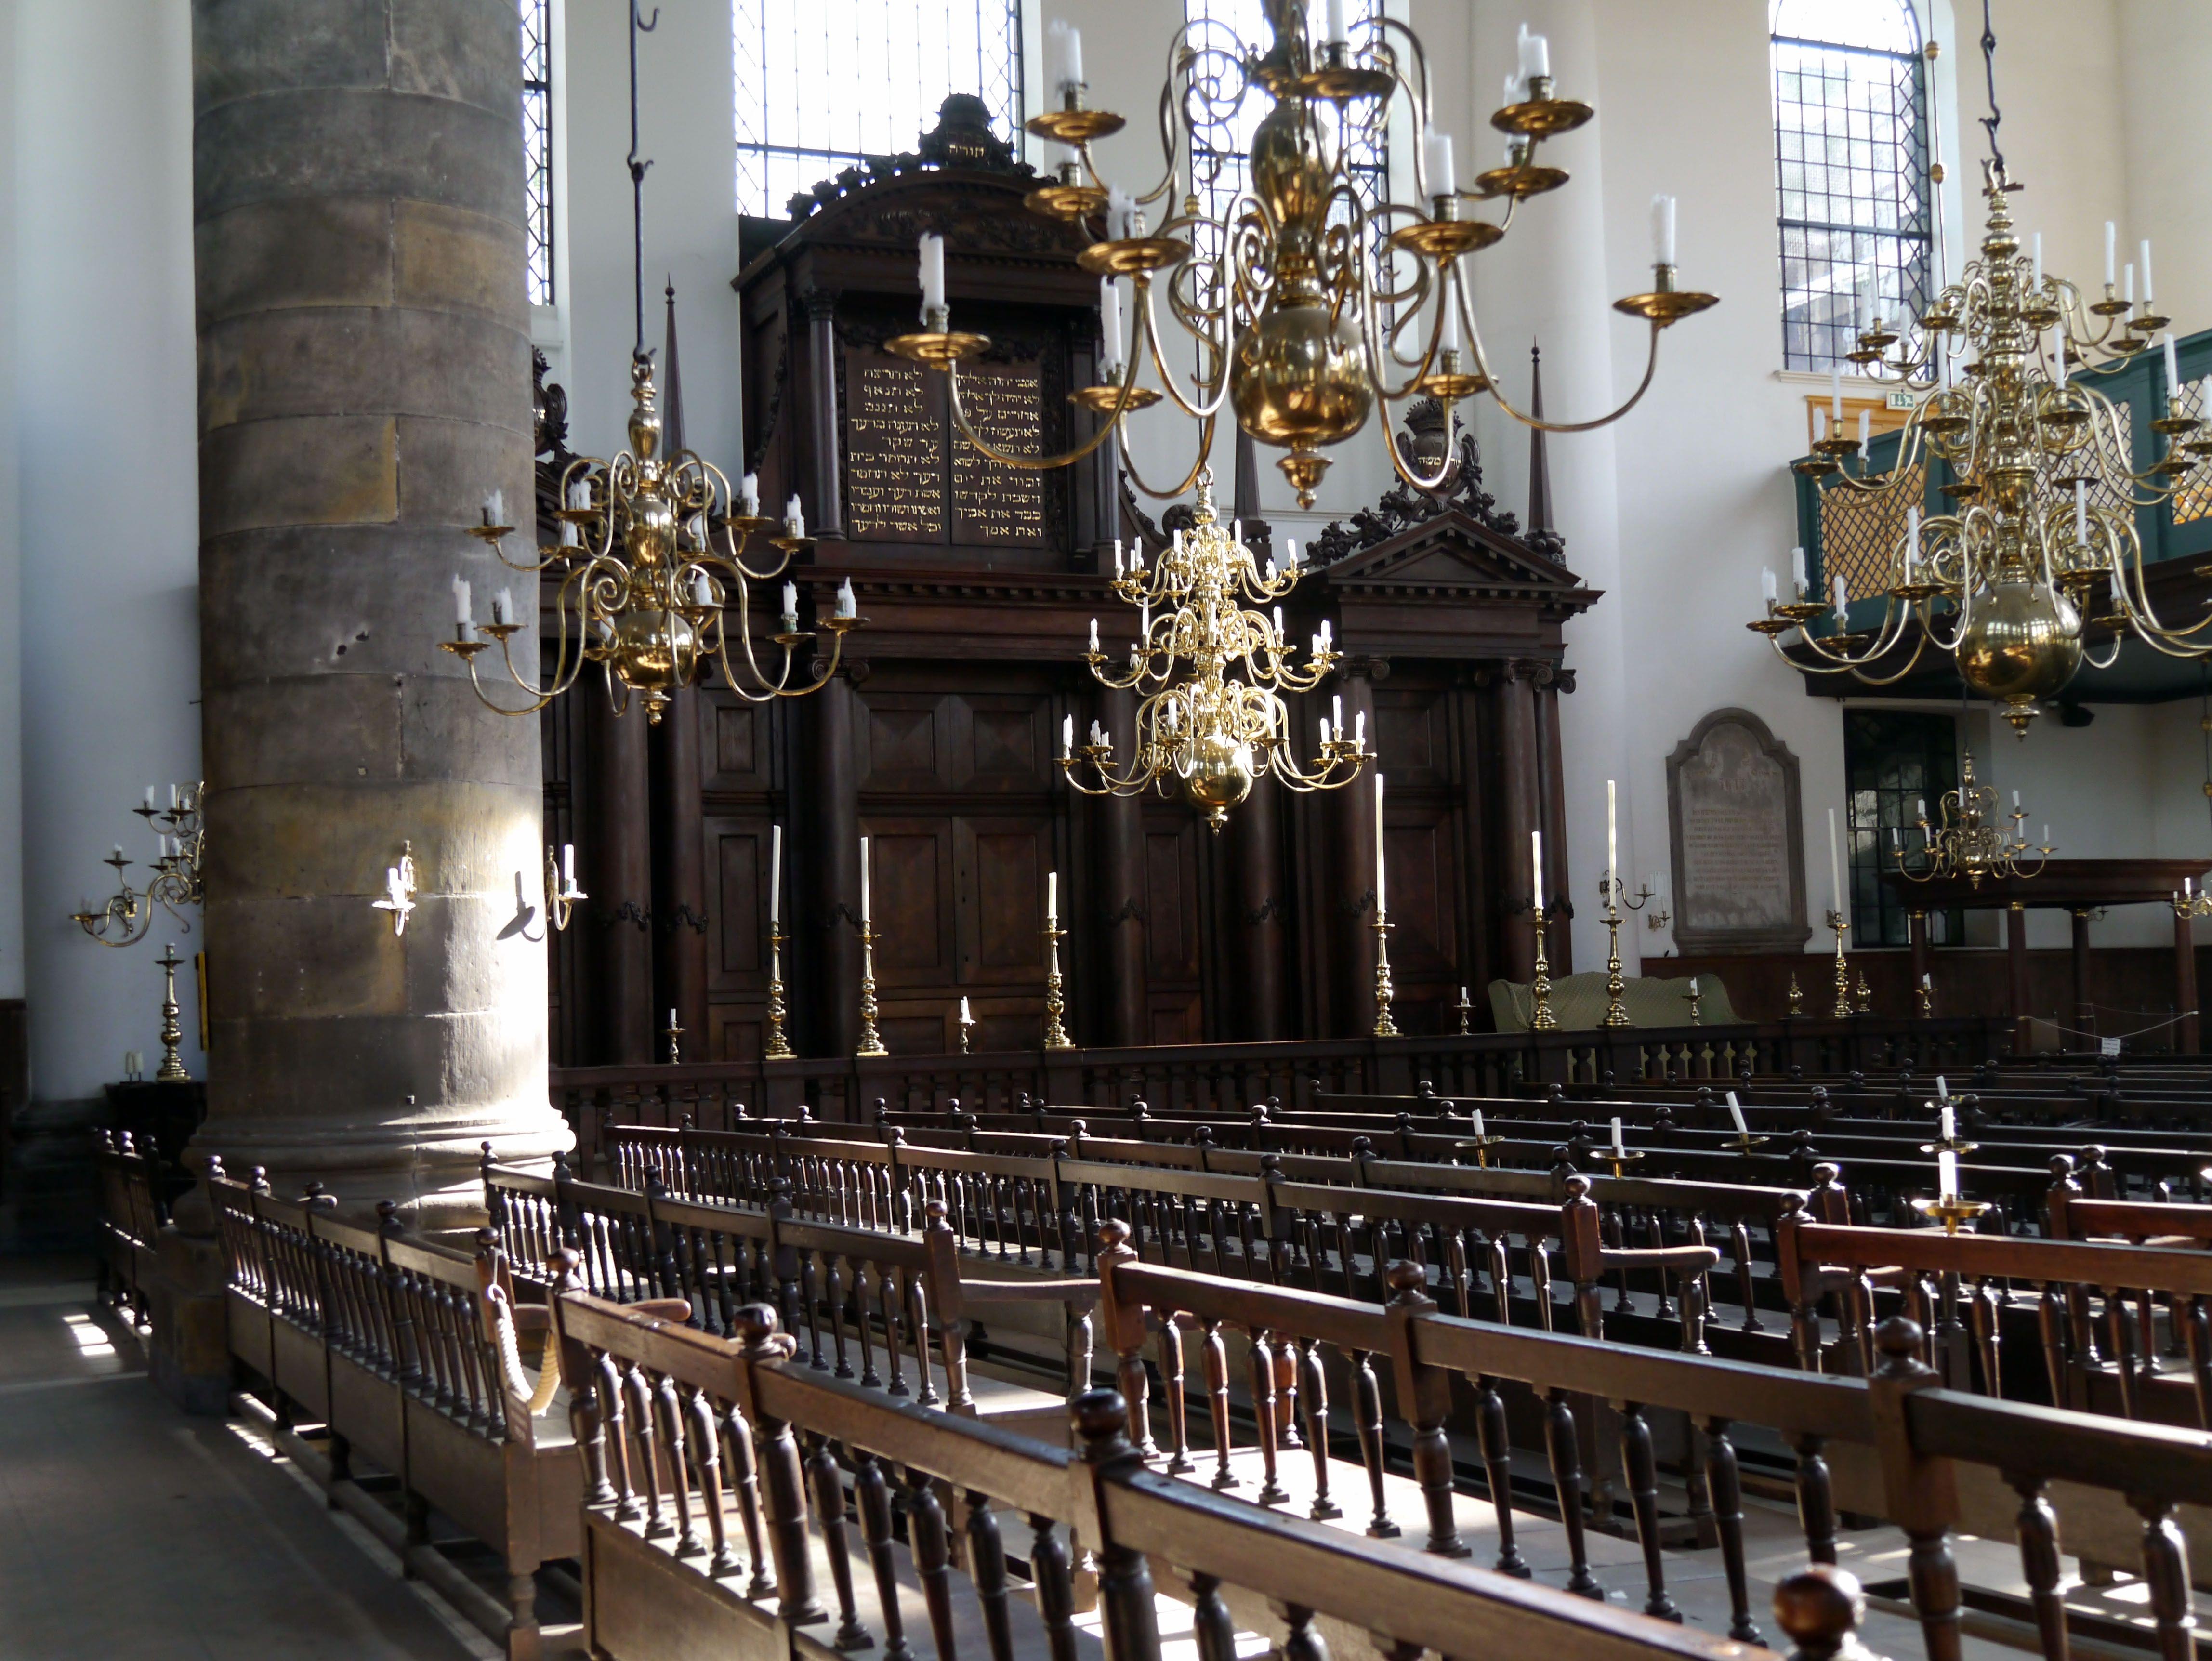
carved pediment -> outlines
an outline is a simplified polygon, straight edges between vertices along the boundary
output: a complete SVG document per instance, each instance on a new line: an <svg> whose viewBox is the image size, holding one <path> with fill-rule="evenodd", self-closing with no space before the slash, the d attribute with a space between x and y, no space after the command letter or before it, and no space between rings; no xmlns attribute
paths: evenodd
<svg viewBox="0 0 2212 1661"><path fill-rule="evenodd" d="M1514 538L1480 522L1459 508L1451 508L1341 557L1321 571L1322 581L1331 589L1474 597L1534 599L1582 609L1597 598L1571 571Z"/></svg>

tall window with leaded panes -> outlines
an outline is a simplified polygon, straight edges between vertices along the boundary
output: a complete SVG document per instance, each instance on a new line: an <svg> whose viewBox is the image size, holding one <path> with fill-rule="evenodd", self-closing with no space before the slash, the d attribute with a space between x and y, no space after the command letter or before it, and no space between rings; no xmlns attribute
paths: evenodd
<svg viewBox="0 0 2212 1661"><path fill-rule="evenodd" d="M554 248L555 230L551 110L552 50L550 0L519 0L522 63L522 119L525 155L526 287L530 304L549 307L556 303Z"/></svg>
<svg viewBox="0 0 2212 1661"><path fill-rule="evenodd" d="M987 106L999 135L1017 142L1025 117L1021 0L732 0L732 27L735 71L736 205L741 215L785 217L791 198L866 158L910 153L951 93L973 94Z"/></svg>
<svg viewBox="0 0 2212 1661"><path fill-rule="evenodd" d="M1773 0L1771 14L1784 368L1796 370L1854 372L1844 356L1855 348L1863 286L1870 283L1874 309L1888 319L1923 310L1931 291L1933 227L1926 82L1918 26L1909 0Z"/></svg>
<svg viewBox="0 0 2212 1661"><path fill-rule="evenodd" d="M1923 805L1929 823L1941 824L1941 797L1959 786L1957 723L1948 714L1915 711L1846 709L1844 716L1848 799L1848 846L1851 940L1854 947L1909 945L1908 901L1881 873L1896 870L1899 838L1915 863L1923 839L1917 824ZM1963 913L1937 909L1928 913L1929 941L1935 945L1957 944L1962 940Z"/></svg>

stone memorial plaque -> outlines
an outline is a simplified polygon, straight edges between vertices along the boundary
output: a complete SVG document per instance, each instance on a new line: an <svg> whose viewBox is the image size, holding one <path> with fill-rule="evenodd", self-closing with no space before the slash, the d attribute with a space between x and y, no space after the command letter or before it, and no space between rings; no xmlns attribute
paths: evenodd
<svg viewBox="0 0 2212 1661"><path fill-rule="evenodd" d="M1806 920L1798 761L1755 715L1726 709L1706 716L1668 759L1675 940L1681 952L1789 950L1802 946L1810 934Z"/></svg>
<svg viewBox="0 0 2212 1661"><path fill-rule="evenodd" d="M956 432L952 435L951 481L956 541L969 545L1036 547L1049 546L1046 514L1046 483L1042 472L1015 467L991 459ZM990 445L1008 454L1036 456L1044 453L1042 377L1037 364L1013 364L963 369L960 379L962 402L970 428Z"/></svg>
<svg viewBox="0 0 2212 1661"><path fill-rule="evenodd" d="M928 383L929 371L918 364L889 355L855 352L848 361L846 386L847 489L849 533L854 539L936 543L945 539L949 529L945 507L945 418Z"/></svg>

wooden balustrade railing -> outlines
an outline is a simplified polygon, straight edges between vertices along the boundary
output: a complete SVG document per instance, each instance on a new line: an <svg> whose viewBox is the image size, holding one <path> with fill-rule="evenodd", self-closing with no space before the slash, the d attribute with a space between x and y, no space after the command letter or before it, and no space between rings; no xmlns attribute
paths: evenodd
<svg viewBox="0 0 2212 1661"><path fill-rule="evenodd" d="M965 1056L853 1057L557 1068L551 1074L552 1100L575 1129L586 1171L595 1169L600 1127L617 1123L675 1124L688 1116L704 1126L726 1129L739 1104L757 1115L794 1115L802 1105L823 1120L865 1124L879 1100L894 1110L936 1107L954 1098L980 1110L1010 1107L1022 1096L1092 1111L1114 1110L1140 1097L1159 1109L1238 1116L1272 1098L1297 1107L1328 1092L1411 1092L1424 1079L1446 1094L1499 1096L1551 1081L1601 1085L1674 1072L1732 1080L1747 1062L1760 1072L1844 1072L1909 1061L1929 1074L1947 1067L1960 1072L2009 1049L2010 1022L1993 1016L1896 1021L1869 1015L1844 1021L1805 1019L1740 1025L1560 1032L1002 1052Z"/></svg>
<svg viewBox="0 0 2212 1661"><path fill-rule="evenodd" d="M100 1131L94 1135L94 1162L99 1201L96 1297L130 1317L140 1330L151 1325L150 1288L154 1275L155 1239L167 1216L158 1157L137 1147L130 1132Z"/></svg>
<svg viewBox="0 0 2212 1661"><path fill-rule="evenodd" d="M887 1658L909 1656L901 1583L916 1583L938 1661L960 1661L963 1634L980 1628L991 1661L1078 1655L1076 1552L1089 1559L1107 1661L1158 1661L1163 1652L1158 1593L1168 1591L1191 1603L1199 1661L1235 1661L1243 1628L1293 1658L1547 1653L1566 1661L1717 1661L1741 1652L1731 1641L1438 1557L1423 1557L1150 1471L1115 1391L1086 1393L1072 1406L1075 1448L1054 1447L863 1391L805 1367L768 1305L740 1310L735 1341L672 1327L578 1292L556 1299L562 1365L587 1463L587 1643L608 1661L662 1661L704 1653L828 1656L879 1646ZM1793 1579L1783 1601L1803 1655L1836 1654L1850 1638L1855 1585L1817 1575ZM1018 1594L1008 1558L1024 1558L1029 1591ZM903 1543L894 1529L894 1496L906 1512ZM1010 1542L1002 1516L1029 1536Z"/></svg>
<svg viewBox="0 0 2212 1661"><path fill-rule="evenodd" d="M1204 1416L1218 1471L1249 1447L1260 1453L1261 1503L1279 1503L1285 1429L1304 1419L1305 1449L1316 1463L1315 1507L1328 1506L1326 1419L1308 1395L1332 1374L1352 1378L1372 1534L1395 1531L1378 1451L1386 1437L1411 1446L1430 1555L1464 1555L1453 1503L1457 1480L1445 1429L1455 1389L1473 1399L1485 1496L1496 1513L1497 1572L1528 1574L1514 1529L1515 1487L1502 1386L1529 1392L1540 1409L1553 1504L1565 1532L1570 1590L1596 1600L1607 1595L1586 1548L1589 1522L1611 1516L1611 1488L1584 1466L1583 1413L1608 1419L1643 1558L1642 1609L1664 1620L1681 1616L1666 1579L1653 1430L1662 1414L1687 1422L1693 1459L1683 1473L1698 1527L1717 1544L1729 1590L1728 1635L1758 1643L1742 1524L1741 1449L1753 1427L1790 1453L1806 1552L1816 1563L1837 1561L1838 1522L1850 1515L1893 1523L1907 1536L1906 1578L1930 1658L1958 1661L1962 1605L1953 1535L2018 1539L2028 1593L2022 1615L2037 1628L2046 1661L2067 1661L2057 1547L2108 1567L2135 1561L2148 1586L2150 1621L2160 1654L2185 1661L2194 1655L2185 1522L2201 1533L2212 1500L2212 1438L1942 1390L1916 1323L1896 1317L1878 1330L1878 1362L1866 1378L1824 1377L1622 1347L1467 1319L1437 1307L1419 1264L1392 1263L1387 1306L1139 1262L1115 1224L1101 1263L1103 1327L1133 1402L1133 1433L1149 1443L1145 1352L1155 1349L1166 1397L1161 1453L1169 1469L1196 1468L1181 1355L1184 1329L1202 1334ZM1250 1434L1243 1447L1231 1414L1226 1332L1248 1347ZM1394 1426L1382 1423L1378 1377L1387 1380Z"/></svg>

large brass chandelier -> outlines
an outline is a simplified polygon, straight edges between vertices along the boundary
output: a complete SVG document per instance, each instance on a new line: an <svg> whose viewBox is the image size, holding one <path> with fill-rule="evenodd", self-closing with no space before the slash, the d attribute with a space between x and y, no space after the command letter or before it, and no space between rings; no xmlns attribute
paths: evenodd
<svg viewBox="0 0 2212 1661"><path fill-rule="evenodd" d="M1122 454L1137 487L1163 500L1187 493L1204 467L1223 408L1256 441L1288 452L1277 463L1308 508L1329 461L1324 451L1360 432L1380 401L1433 397L1445 405L1487 392L1514 419L1552 431L1586 430L1624 416L1650 384L1661 330L1716 301L1675 287L1673 198L1654 201L1654 284L1615 306L1650 323L1650 354L1642 381L1620 407L1589 421L1550 423L1516 409L1498 390L1469 303L1462 259L1499 241L1524 199L1564 186L1568 174L1534 160L1541 142L1589 122L1591 106L1557 95L1543 37L1522 34L1520 73L1491 123L1510 137L1505 162L1458 186L1449 134L1433 130L1426 52L1404 22L1377 15L1352 40L1340 0L1330 0L1322 40L1311 36L1305 0L1263 0L1269 40L1247 43L1216 20L1189 20L1172 35L1160 105L1164 173L1143 195L1127 195L1101 175L1091 146L1126 125L1121 114L1085 107L1079 36L1055 22L1057 107L1030 119L1029 132L1067 148L1056 179L1030 193L1029 207L1095 237L1079 259L1102 279L1102 384L1077 391L1074 400L1108 418L1087 441L1057 456L1022 456L998 450L969 425L957 365L990 344L982 334L953 331L944 291L942 243L924 239L921 331L888 342L890 350L950 374L953 419L970 445L1006 465L1036 470L1072 464L1120 431L1128 413L1168 398L1199 426L1194 459L1177 480L1154 485ZM1412 118L1415 204L1364 201L1346 158L1382 136L1401 94ZM1249 185L1212 211L1200 205L1207 161L1231 146L1249 100L1266 103L1248 147ZM1395 472L1416 489L1440 489L1454 470L1449 456L1427 474L1401 452L1388 418L1379 427ZM1192 347L1188 386L1180 384L1162 338L1155 289ZM1118 278L1133 283L1136 340L1122 351ZM1504 201L1499 220L1462 216L1465 203ZM1137 385L1148 357L1160 387Z"/></svg>
<svg viewBox="0 0 2212 1661"><path fill-rule="evenodd" d="M772 675L760 665L750 618L750 585L781 577L795 555L811 549L798 497L791 497L781 522L762 514L752 475L735 494L721 471L686 448L664 453L664 425L644 334L641 191L649 161L638 157L637 34L653 28L629 6L630 148L627 163L633 182L635 331L628 448L608 460L579 456L564 468L558 482L557 541L538 548L536 559L509 560L503 540L513 533L499 491L485 499L483 526L471 528L509 569L538 578L555 575L556 641L551 662L515 663L511 642L527 627L507 589L495 594L489 624L474 622L469 583L456 576L454 638L440 644L465 660L478 698L502 715L531 715L569 689L588 663L602 665L617 714L635 693L656 725L675 694L719 666L725 686L747 703L805 695L823 687L839 667L843 635L860 624L849 580L840 589L834 614L817 618L816 632L800 630L797 585L784 581L780 618L769 637L781 654ZM514 708L492 697L479 678L477 658L495 642L509 683L526 696ZM830 636L827 654L793 685L794 663L811 657L817 631ZM525 596L535 605L543 583Z"/></svg>
<svg viewBox="0 0 2212 1661"><path fill-rule="evenodd" d="M1147 571L1140 549L1123 565L1118 545L1114 593L1140 610L1139 636L1122 669L1110 668L1094 622L1087 659L1102 685L1144 694L1136 715L1135 756L1117 771L1110 737L1094 721L1088 743L1075 745L1073 716L1066 718L1060 764L1072 784L1085 794L1127 795L1178 787L1217 833L1263 773L1302 793L1349 784L1370 757L1361 716L1347 737L1340 713L1321 719L1318 758L1308 767L1297 760L1285 694L1314 691L1338 660L1324 621L1301 668L1285 636L1279 601L1299 581L1295 544L1286 568L1270 559L1264 572L1236 526L1224 527L1215 515L1210 472L1200 469L1191 527L1179 531ZM1273 608L1272 616L1244 607L1246 599ZM1187 679L1174 678L1179 659L1192 665ZM1242 666L1242 681L1227 677L1231 664Z"/></svg>
<svg viewBox="0 0 2212 1661"><path fill-rule="evenodd" d="M2008 829L2001 820L1996 789L1976 781L1972 750L1964 752L1961 783L1939 800L1940 824L1930 824L1924 800L1918 804L1917 824L1923 843L1918 850L1909 849L1898 829L1892 827L1892 854L1900 877L1914 882L1964 879L1976 890L1984 878L2029 879L2038 875L2054 850L2046 824L2042 844L2031 843L2025 836L2026 814L2014 791Z"/></svg>
<svg viewBox="0 0 2212 1661"><path fill-rule="evenodd" d="M1948 464L1953 511L1923 517L1916 503L1887 555L1883 611L1877 626L1856 626L1840 584L1826 597L1808 594L1801 572L1788 602L1778 601L1770 573L1765 615L1748 624L1798 666L1889 685L1908 674L1929 647L1954 657L1963 683L1996 702L2019 734L2083 664L2107 667L2130 636L2172 657L2212 654L2212 615L2170 624L2152 608L2135 514L2201 482L2212 441L2181 405L2172 335L2164 337L2166 413L2150 423L2166 448L2148 468L2136 470L2126 412L2093 384L2148 350L2169 321L2153 310L2146 246L2143 298L2115 294L2109 245L2103 299L2090 301L2074 282L2043 272L2039 246L2025 253L2011 218L2008 177L1996 138L1992 33L1982 40L1991 76L1990 158L1983 167L1989 216L1979 255L1910 327L1863 313L1850 360L1878 384L1929 383L1905 423L1895 465L1880 477L1849 470L1859 442L1833 431L1795 466L1832 490L1866 498L1917 490L1925 456ZM2100 656L2090 651L2084 621L2112 637ZM1826 615L1834 630L1819 636L1806 627Z"/></svg>

